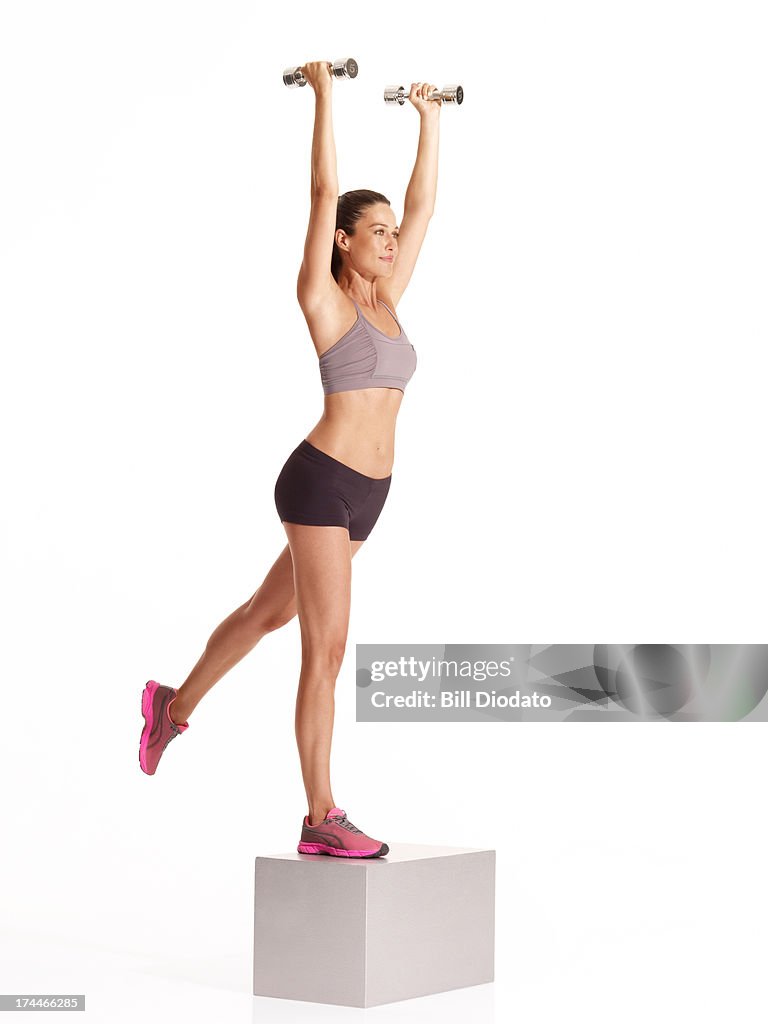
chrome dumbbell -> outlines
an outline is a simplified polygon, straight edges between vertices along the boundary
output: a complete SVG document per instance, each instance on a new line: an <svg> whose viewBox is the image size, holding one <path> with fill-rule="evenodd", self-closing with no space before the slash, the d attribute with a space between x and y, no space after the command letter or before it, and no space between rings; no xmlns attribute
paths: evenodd
<svg viewBox="0 0 768 1024"><path fill-rule="evenodd" d="M435 100L440 99L443 103L460 104L463 102L463 87L460 85L449 85L440 90L435 90L426 98L430 100ZM395 87L391 86L384 89L384 100L388 103L397 103L402 106L408 97L410 91L401 86Z"/></svg>
<svg viewBox="0 0 768 1024"><path fill-rule="evenodd" d="M348 78L352 79L358 76L358 65L355 59L351 58L347 58L328 63L332 76L336 78ZM283 84L289 87L301 87L306 86L307 82L303 75L302 66L288 67L283 73Z"/></svg>

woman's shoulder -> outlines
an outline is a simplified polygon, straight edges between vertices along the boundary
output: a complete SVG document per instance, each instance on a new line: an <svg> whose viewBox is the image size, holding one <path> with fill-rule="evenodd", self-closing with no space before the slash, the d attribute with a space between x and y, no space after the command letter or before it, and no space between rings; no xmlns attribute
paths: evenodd
<svg viewBox="0 0 768 1024"><path fill-rule="evenodd" d="M386 305L391 311L397 315L397 311L395 301L390 293L380 287L378 290L378 299Z"/></svg>
<svg viewBox="0 0 768 1024"><path fill-rule="evenodd" d="M329 275L331 284L319 295L315 295L310 299L299 295L299 303L308 326L309 332L319 357L355 325L358 314L354 301L342 291L333 277Z"/></svg>

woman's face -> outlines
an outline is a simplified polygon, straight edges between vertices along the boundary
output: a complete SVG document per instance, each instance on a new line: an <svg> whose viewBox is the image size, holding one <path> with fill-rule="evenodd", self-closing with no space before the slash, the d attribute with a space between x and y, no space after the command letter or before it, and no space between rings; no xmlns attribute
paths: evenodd
<svg viewBox="0 0 768 1024"><path fill-rule="evenodd" d="M350 264L363 276L390 276L397 256L399 231L394 214L388 204L380 203L366 209L356 226L354 235L343 235L347 242Z"/></svg>

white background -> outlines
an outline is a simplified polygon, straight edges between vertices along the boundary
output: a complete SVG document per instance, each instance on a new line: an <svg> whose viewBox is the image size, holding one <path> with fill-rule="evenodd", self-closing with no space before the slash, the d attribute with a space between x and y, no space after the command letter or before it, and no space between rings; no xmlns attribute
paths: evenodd
<svg viewBox="0 0 768 1024"><path fill-rule="evenodd" d="M497 849L496 984L368 1011L383 1020L764 1021L761 978L767 952L764 725L355 724L355 643L758 642L765 640L766 498L764 486L767 196L765 27L760 3L699 2L474 4L4 3L0 8L0 235L3 469L2 843L0 847L0 992L86 992L89 1021L273 1021L363 1019L363 1012L251 996L253 857L295 848L305 804L293 728L300 655L298 620L268 637L208 694L151 779L138 769L141 689L148 678L179 686L217 624L254 591L286 542L272 499L281 464L323 413L317 360L294 292L308 220L313 93L283 88L284 66L354 55L360 77L333 85L340 190L371 187L389 196L398 221L419 138L416 110L383 105L385 84L463 84L464 106L442 109L437 207L417 268L397 311L420 360L400 410L392 491L375 531L355 559L348 654L337 685L332 771L334 797L359 827L385 840Z"/></svg>

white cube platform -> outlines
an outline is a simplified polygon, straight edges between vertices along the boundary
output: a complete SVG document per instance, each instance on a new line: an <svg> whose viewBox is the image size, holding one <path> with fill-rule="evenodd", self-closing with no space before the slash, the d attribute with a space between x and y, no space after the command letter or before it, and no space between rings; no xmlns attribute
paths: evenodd
<svg viewBox="0 0 768 1024"><path fill-rule="evenodd" d="M495 850L391 843L386 858L364 859L290 853L255 858L254 995L359 1007L368 1007L494 981L495 911Z"/></svg>

